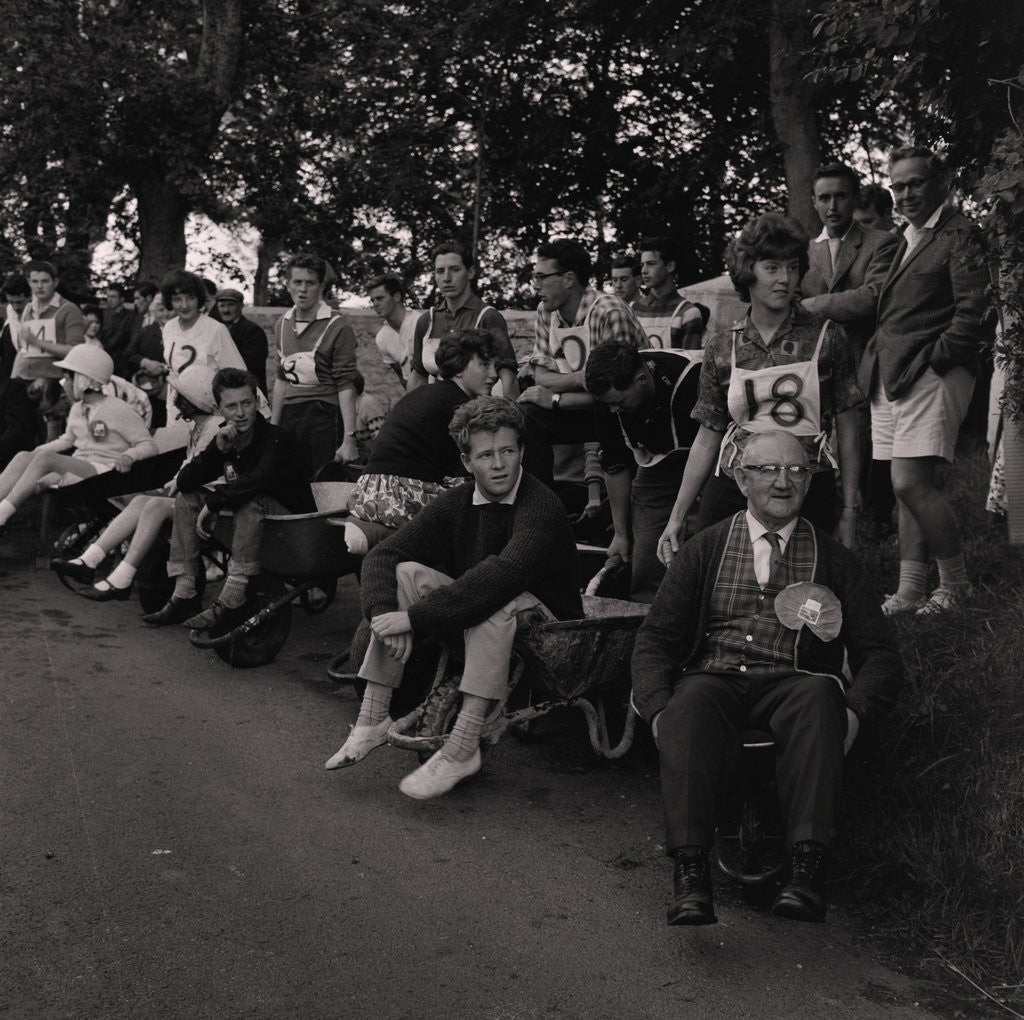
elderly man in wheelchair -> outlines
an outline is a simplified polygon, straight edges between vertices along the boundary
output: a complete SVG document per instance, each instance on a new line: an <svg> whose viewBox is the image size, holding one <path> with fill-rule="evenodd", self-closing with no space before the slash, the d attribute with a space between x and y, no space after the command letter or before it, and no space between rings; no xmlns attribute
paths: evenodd
<svg viewBox="0 0 1024 1020"><path fill-rule="evenodd" d="M873 722L893 706L903 680L900 657L866 573L852 553L799 515L810 478L807 457L798 439L784 432L761 432L747 440L735 477L748 502L747 509L701 532L685 544L671 564L636 640L632 664L635 708L651 725L659 749L662 793L667 827L666 851L674 860L674 892L667 923L694 926L716 922L709 861L722 794L740 751L739 732L748 725L769 731L776 747L776 779L789 849L788 874L772 908L779 916L819 922L826 916L826 864L836 825L844 757L863 723Z"/></svg>
<svg viewBox="0 0 1024 1020"><path fill-rule="evenodd" d="M517 405L502 398L481 395L456 409L449 431L473 480L441 494L404 526L370 551L363 565L361 587L362 607L373 633L358 675L367 684L356 723L341 749L325 763L329 770L353 765L388 740L390 702L417 637L465 635L465 666L460 684L463 704L446 743L424 764L400 782L400 791L418 800L438 797L481 769L480 736L488 716L507 695L509 668L519 611L538 606L555 619L578 619L583 613L577 582L576 550L563 505L550 490L522 470L524 419Z"/></svg>

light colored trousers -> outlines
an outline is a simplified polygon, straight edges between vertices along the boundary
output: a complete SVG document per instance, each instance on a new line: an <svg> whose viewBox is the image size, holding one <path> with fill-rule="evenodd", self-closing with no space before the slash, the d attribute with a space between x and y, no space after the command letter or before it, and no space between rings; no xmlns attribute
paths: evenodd
<svg viewBox="0 0 1024 1020"><path fill-rule="evenodd" d="M511 652L517 628L516 614L526 609L538 606L548 612L539 599L527 592L514 599L480 623L464 630L465 664L459 688L462 692L493 700L503 699L507 693ZM453 577L413 561L398 563L396 570L398 610L406 610L432 592L453 583ZM404 664L390 656L383 643L373 634L359 673L362 679L397 689L402 679Z"/></svg>

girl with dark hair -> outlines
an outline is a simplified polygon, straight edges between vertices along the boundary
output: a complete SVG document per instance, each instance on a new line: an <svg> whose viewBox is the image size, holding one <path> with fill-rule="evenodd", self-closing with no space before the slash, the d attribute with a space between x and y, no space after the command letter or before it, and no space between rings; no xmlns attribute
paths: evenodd
<svg viewBox="0 0 1024 1020"><path fill-rule="evenodd" d="M854 351L841 327L803 310L797 303L799 282L808 268L808 237L796 222L778 213L767 213L750 221L726 249L726 262L736 292L751 304L746 317L708 341L703 358L698 398L691 415L700 425L668 523L659 541L658 556L666 565L675 556L684 537L685 520L700 493L701 503L696 526L697 532L747 506L731 474L748 439L759 432L783 430L797 437L807 451L813 474L802 515L829 534L838 526L837 537L852 548L859 475L859 445L855 407L865 399L857 383ZM835 475L838 470L842 496L841 513Z"/></svg>

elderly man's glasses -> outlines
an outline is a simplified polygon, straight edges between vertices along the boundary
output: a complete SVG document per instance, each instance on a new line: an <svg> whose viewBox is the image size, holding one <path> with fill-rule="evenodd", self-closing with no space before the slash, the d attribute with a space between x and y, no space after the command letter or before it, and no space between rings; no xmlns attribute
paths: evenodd
<svg viewBox="0 0 1024 1020"><path fill-rule="evenodd" d="M891 184L890 189L895 195L900 195L906 192L917 192L921 190L926 182L932 179L933 175L927 177L913 178L904 182L900 182Z"/></svg>
<svg viewBox="0 0 1024 1020"><path fill-rule="evenodd" d="M791 479L800 480L806 477L810 472L810 468L804 465L796 464L779 464L769 463L767 464L745 464L741 465L744 470L756 472L765 478L773 478L782 474L788 475Z"/></svg>

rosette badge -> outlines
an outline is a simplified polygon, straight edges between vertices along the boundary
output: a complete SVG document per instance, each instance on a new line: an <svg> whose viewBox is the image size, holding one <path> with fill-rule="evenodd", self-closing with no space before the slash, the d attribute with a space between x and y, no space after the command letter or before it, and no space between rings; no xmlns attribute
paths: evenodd
<svg viewBox="0 0 1024 1020"><path fill-rule="evenodd" d="M842 626L842 612L839 600L827 587L809 582L798 582L782 590L775 598L775 609L777 617L784 626L797 631L806 625L820 640L829 641L838 637Z"/></svg>

